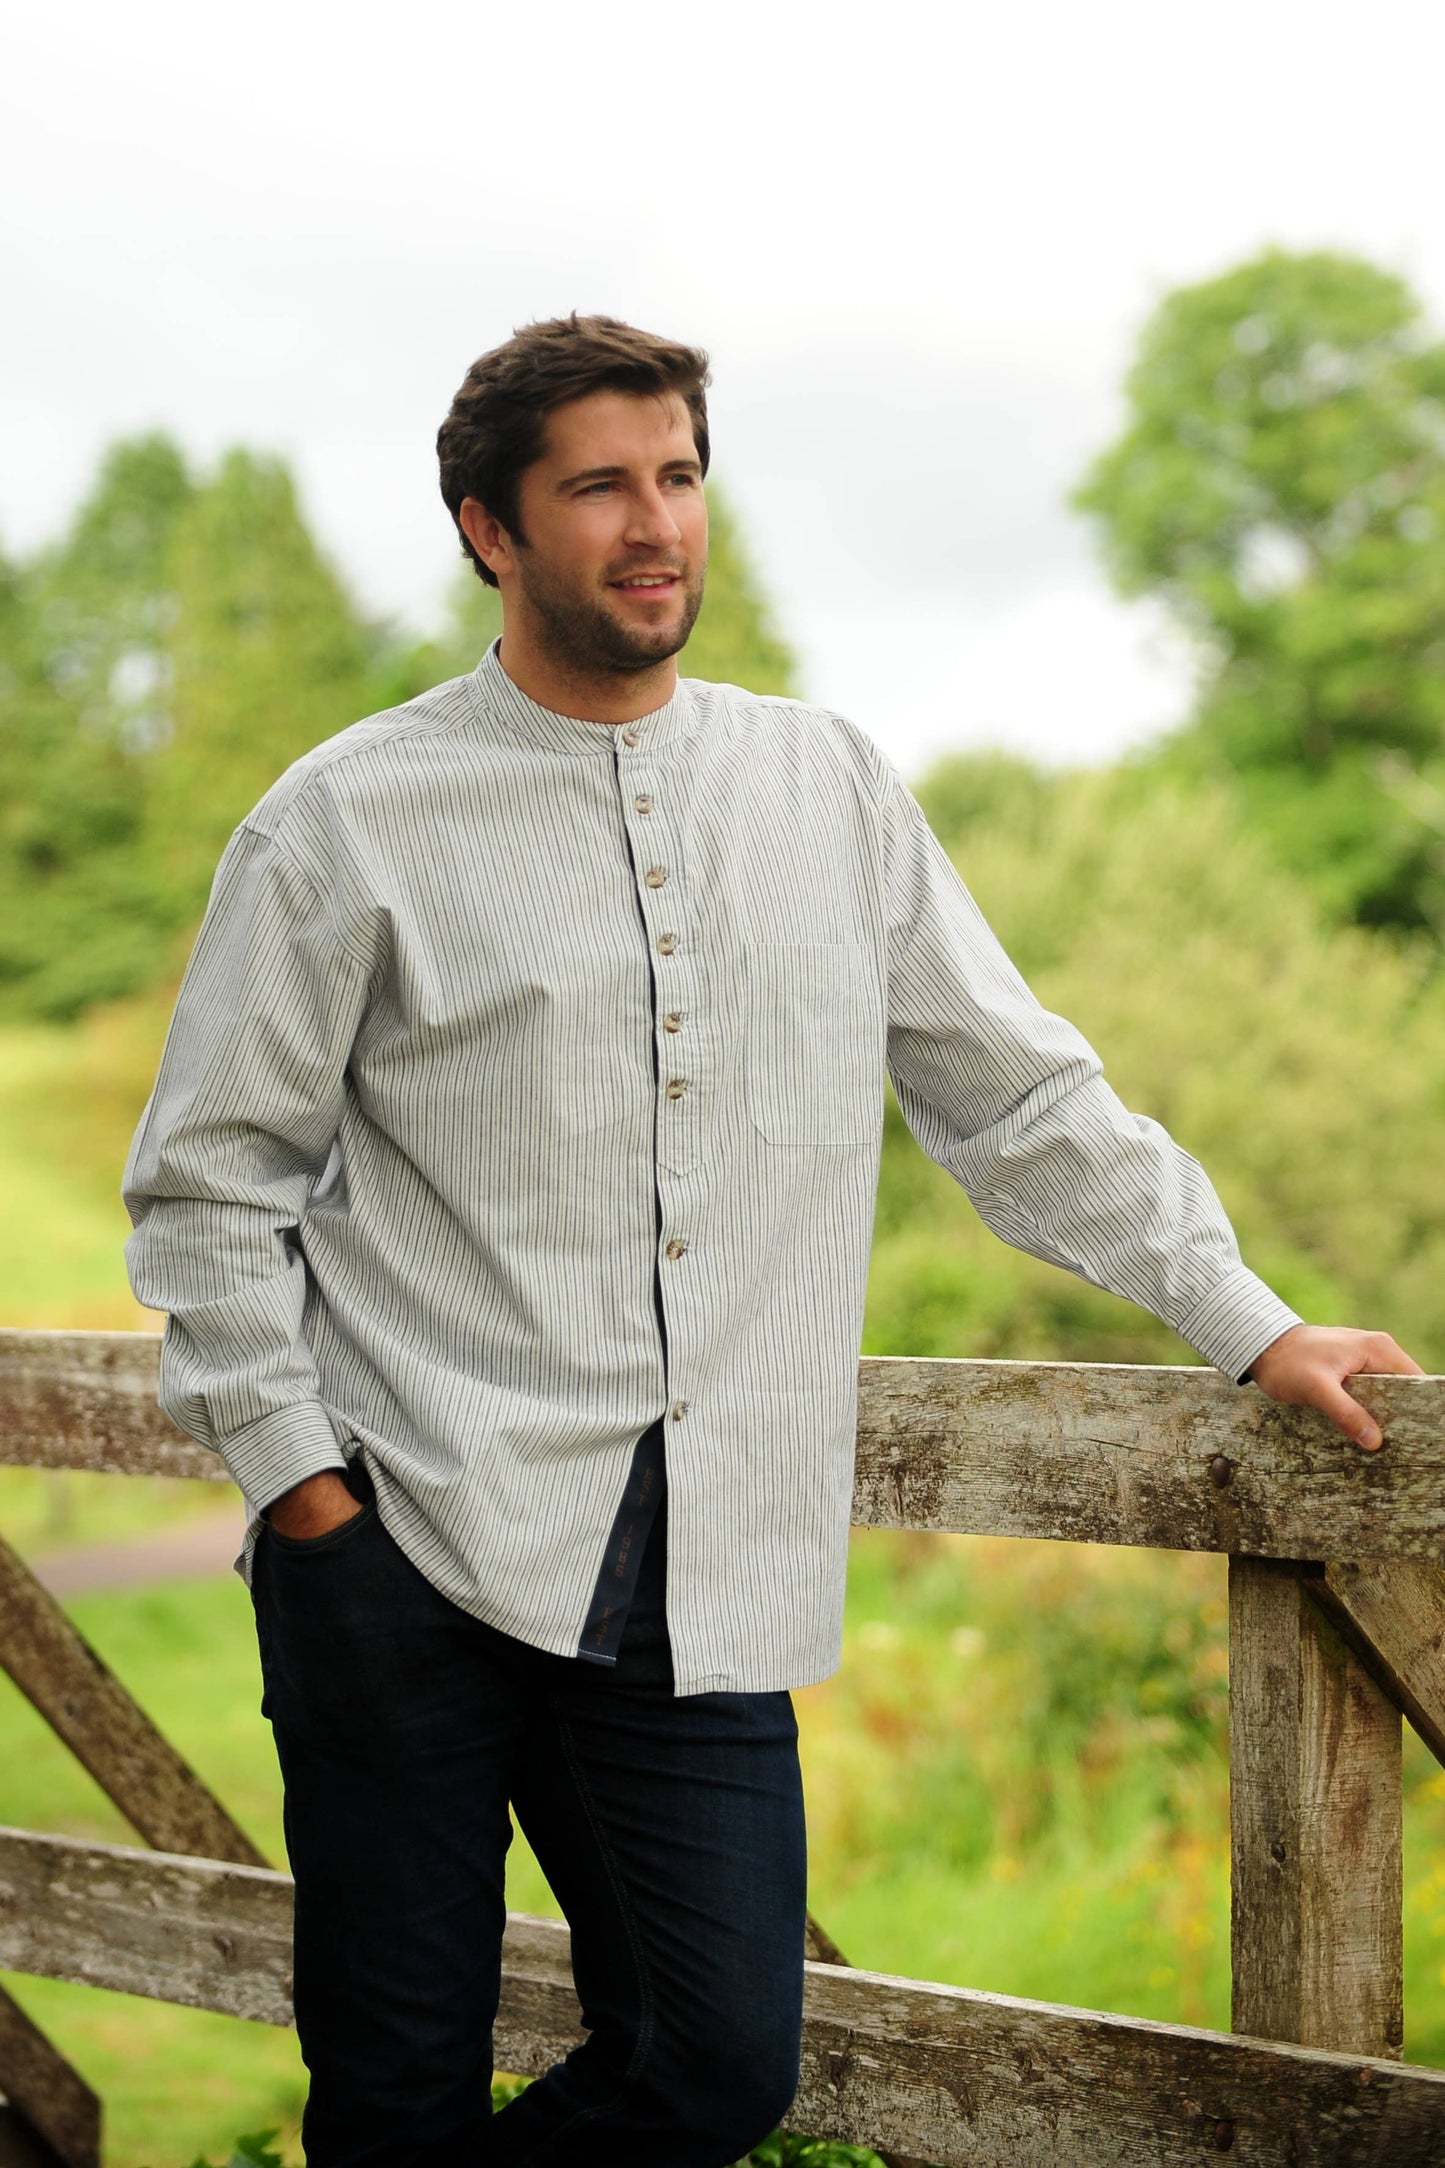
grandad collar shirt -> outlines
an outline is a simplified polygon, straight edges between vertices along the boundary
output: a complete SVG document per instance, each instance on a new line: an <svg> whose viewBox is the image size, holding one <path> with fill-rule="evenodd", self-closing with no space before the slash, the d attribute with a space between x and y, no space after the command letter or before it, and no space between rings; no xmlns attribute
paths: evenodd
<svg viewBox="0 0 1445 2168"><path fill-rule="evenodd" d="M290 768L237 831L225 853L126 1175L132 1282L141 1301L168 1312L160 1394L171 1417L221 1454L255 1513L301 1478L363 1454L386 1527L437 1588L467 1611L541 1649L577 1653L643 1434L661 1425L669 1499L667 1609L677 1691L768 1690L825 1677L838 1658L854 1444L856 1375L887 1069L911 1128L1002 1238L1150 1308L1234 1377L1297 1316L1246 1268L1204 1172L1158 1125L1123 1108L1077 1030L1039 1005L1001 950L909 792L866 735L823 709L693 680L635 724L603 726L544 710L511 683L493 647L475 672L341 733Z"/></svg>

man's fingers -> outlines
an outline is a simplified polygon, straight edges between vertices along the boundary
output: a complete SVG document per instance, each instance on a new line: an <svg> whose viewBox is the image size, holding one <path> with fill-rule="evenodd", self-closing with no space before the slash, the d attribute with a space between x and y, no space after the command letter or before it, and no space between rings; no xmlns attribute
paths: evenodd
<svg viewBox="0 0 1445 2168"><path fill-rule="evenodd" d="M1377 1450L1383 1441L1381 1431L1371 1415L1334 1379L1326 1377L1320 1379L1312 1403L1320 1409L1361 1448L1371 1451Z"/></svg>
<svg viewBox="0 0 1445 2168"><path fill-rule="evenodd" d="M1427 1374L1389 1335L1371 1334L1368 1338L1364 1359L1352 1366L1350 1374L1410 1374L1423 1376Z"/></svg>

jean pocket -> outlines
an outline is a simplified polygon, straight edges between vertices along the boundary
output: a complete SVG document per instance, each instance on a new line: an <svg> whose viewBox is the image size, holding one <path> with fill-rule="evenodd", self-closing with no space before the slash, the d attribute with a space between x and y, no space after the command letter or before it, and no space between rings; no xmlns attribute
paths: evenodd
<svg viewBox="0 0 1445 2168"><path fill-rule="evenodd" d="M377 1520L375 1504L366 1504L346 1520L335 1527L316 1536L298 1537L284 1535L267 1520L264 1524L267 1537L281 1552L302 1555L337 1550L349 1540L364 1526Z"/></svg>

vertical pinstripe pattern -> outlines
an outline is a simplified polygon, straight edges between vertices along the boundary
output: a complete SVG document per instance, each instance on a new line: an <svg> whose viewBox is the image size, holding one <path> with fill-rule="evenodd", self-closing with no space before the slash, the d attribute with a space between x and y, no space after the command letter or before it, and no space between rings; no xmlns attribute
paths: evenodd
<svg viewBox="0 0 1445 2168"><path fill-rule="evenodd" d="M1296 1318L1244 1265L1208 1179L1159 1127L1123 1109L1077 1031L1038 1006L999 948L904 786L869 740L839 717L796 703L686 680L664 708L623 730L552 715L513 687L492 650L475 672L318 746L278 781L227 846L126 1175L131 1277L140 1300L168 1311L161 1400L178 1423L221 1453L255 1510L307 1475L364 1450L386 1524L422 1570L463 1608L544 1649L574 1652L640 1432L665 1416L670 1506L668 1607L678 1691L769 1689L824 1677L837 1661L850 1491L856 1369L887 1062L909 1123L1003 1238L1148 1306L1232 1375ZM660 1274L667 1352L653 1305Z"/></svg>

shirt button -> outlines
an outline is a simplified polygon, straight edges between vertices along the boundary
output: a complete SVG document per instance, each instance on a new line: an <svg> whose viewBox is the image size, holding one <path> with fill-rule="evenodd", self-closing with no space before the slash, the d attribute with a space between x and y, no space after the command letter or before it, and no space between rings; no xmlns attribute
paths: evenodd
<svg viewBox="0 0 1445 2168"><path fill-rule="evenodd" d="M657 889L664 885L667 877L665 870L657 867L652 867L647 872L645 876L646 885L650 888Z"/></svg>
<svg viewBox="0 0 1445 2168"><path fill-rule="evenodd" d="M664 1018L664 1029L670 1033L675 1033L681 1030L683 1018L682 1012L673 1011L666 1014Z"/></svg>
<svg viewBox="0 0 1445 2168"><path fill-rule="evenodd" d="M634 801L635 810L640 814L647 815L653 812L653 797L649 794L644 793L638 795Z"/></svg>
<svg viewBox="0 0 1445 2168"><path fill-rule="evenodd" d="M687 1088L687 1079L675 1077L668 1081L666 1089L667 1098L674 1101L681 1099Z"/></svg>
<svg viewBox="0 0 1445 2168"><path fill-rule="evenodd" d="M667 1243L665 1254L670 1261L678 1261L686 1252L687 1246L686 1242L680 1239L674 1238Z"/></svg>
<svg viewBox="0 0 1445 2168"><path fill-rule="evenodd" d="M677 946L677 937L671 933L664 933L659 938L656 945L659 953L669 957L675 953Z"/></svg>
<svg viewBox="0 0 1445 2168"><path fill-rule="evenodd" d="M672 1404L671 1411L672 1420L680 1422L688 1410L688 1403L684 1400L678 1399Z"/></svg>
<svg viewBox="0 0 1445 2168"><path fill-rule="evenodd" d="M622 742L630 748L636 748L640 742L640 735L634 728L623 728L620 734Z"/></svg>

